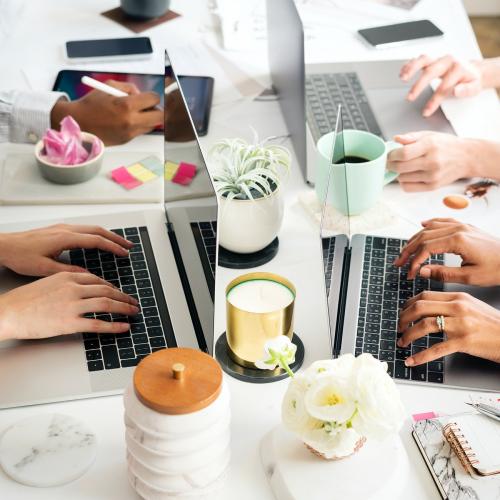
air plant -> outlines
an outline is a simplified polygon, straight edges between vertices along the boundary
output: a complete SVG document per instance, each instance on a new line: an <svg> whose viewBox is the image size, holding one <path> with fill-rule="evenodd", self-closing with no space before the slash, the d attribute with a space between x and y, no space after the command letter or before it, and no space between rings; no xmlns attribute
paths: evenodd
<svg viewBox="0 0 500 500"><path fill-rule="evenodd" d="M235 199L252 200L270 195L276 190L281 181L281 175L288 172L291 161L290 152L285 147L270 143L272 136L260 142L254 130L254 144L249 143L242 138L226 139L219 141L210 149L209 158L213 166L213 180L217 193L228 200Z"/></svg>

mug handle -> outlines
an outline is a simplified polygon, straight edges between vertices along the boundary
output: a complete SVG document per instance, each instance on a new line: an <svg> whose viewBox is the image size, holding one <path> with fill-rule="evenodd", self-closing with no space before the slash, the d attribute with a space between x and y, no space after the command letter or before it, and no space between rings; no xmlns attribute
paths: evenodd
<svg viewBox="0 0 500 500"><path fill-rule="evenodd" d="M396 172L388 171L386 168L384 176L384 185L388 184L393 181L398 177L398 173ZM395 149L400 148L398 147L403 147L403 145L394 141L388 141L386 142L387 154L388 154Z"/></svg>

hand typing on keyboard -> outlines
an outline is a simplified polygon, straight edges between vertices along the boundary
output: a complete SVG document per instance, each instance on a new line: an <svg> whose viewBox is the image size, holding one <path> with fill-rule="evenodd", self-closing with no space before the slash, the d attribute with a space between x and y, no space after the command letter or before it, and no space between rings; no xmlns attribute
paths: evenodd
<svg viewBox="0 0 500 500"><path fill-rule="evenodd" d="M79 332L86 332L119 334L129 330L130 325L122 321L113 322L84 317L88 313L104 313L120 315L135 315L139 312L138 301L122 292L102 279L90 273L74 273L62 272L14 289L0 296L0 340L13 339L36 339Z"/></svg>
<svg viewBox="0 0 500 500"><path fill-rule="evenodd" d="M446 282L463 283L484 286L491 286L500 285L500 240L471 226L452 219L442 219L436 218L422 223L424 229L413 236L402 250L399 258L394 261L394 265L400 267L410 262L408 278L415 279L418 275L423 278ZM462 256L462 267L449 267L439 264L425 264L423 263L433 255L440 253L452 253Z"/></svg>
<svg viewBox="0 0 500 500"><path fill-rule="evenodd" d="M99 226L91 226L58 224L49 227L23 232L0 234L0 264L11 269L19 274L31 276L48 276L62 271L71 272L88 272L84 268L59 262L58 258L63 251L77 248L98 249L112 253L120 257L127 257L133 243L118 235Z"/></svg>
<svg viewBox="0 0 500 500"><path fill-rule="evenodd" d="M441 363L444 356L457 352L461 352L491 360L500 364L500 311L465 293L458 293L436 292L426 291L408 300L399 317L398 330L403 333L397 344L399 348L405 348L411 343L415 344L418 340L429 336L429 347L413 353L405 362L406 366L413 367L427 363L431 364ZM444 333L436 334L439 330L437 316L444 316Z"/></svg>

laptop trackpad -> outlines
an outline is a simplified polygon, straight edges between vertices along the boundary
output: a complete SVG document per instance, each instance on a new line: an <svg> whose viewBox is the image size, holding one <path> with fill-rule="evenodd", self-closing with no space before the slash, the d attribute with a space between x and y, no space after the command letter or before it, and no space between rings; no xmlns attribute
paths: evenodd
<svg viewBox="0 0 500 500"><path fill-rule="evenodd" d="M440 109L435 112L430 118L424 118L421 113L425 103L429 100L432 95L432 91L429 87L423 92L416 101L412 102L407 101L406 96L408 89L405 87L393 87L395 88L375 89L367 89L367 93L370 103L384 136L388 140L392 140L395 135L400 134L417 131L430 130L454 134L453 128Z"/></svg>
<svg viewBox="0 0 500 500"><path fill-rule="evenodd" d="M0 378L3 382L0 386L0 407L6 407L35 404L51 401L71 399L71 395L77 395L91 392L90 382L83 344L79 336L69 336L56 339L37 341L9 342L10 346L0 349Z"/></svg>

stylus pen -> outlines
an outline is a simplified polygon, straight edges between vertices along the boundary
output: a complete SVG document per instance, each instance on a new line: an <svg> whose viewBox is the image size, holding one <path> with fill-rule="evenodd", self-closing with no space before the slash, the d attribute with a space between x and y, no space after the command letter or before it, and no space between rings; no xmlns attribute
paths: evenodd
<svg viewBox="0 0 500 500"><path fill-rule="evenodd" d="M115 88L111 86L87 76L83 76L81 79L81 83L108 94L109 95L117 97L124 97L130 95L125 92ZM163 111L163 109L159 104L153 108L158 110Z"/></svg>
<svg viewBox="0 0 500 500"><path fill-rule="evenodd" d="M500 422L500 412L495 408L493 406L482 403L469 403L467 402L465 403L473 407L478 411L484 415L489 417Z"/></svg>
<svg viewBox="0 0 500 500"><path fill-rule="evenodd" d="M129 95L125 92L104 83L94 79L88 76L83 76L81 79L81 83L90 87L101 91L109 95L117 97L124 97Z"/></svg>

